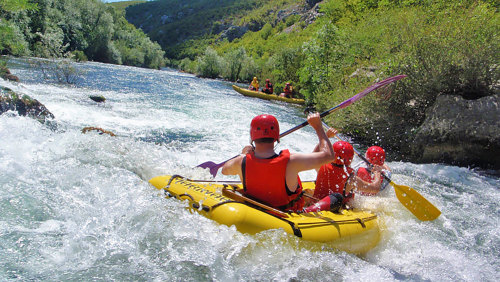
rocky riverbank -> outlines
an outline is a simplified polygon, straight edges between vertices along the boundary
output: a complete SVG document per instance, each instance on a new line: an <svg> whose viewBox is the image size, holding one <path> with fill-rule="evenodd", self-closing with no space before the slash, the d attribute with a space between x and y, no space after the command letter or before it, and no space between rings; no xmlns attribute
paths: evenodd
<svg viewBox="0 0 500 282"><path fill-rule="evenodd" d="M412 143L410 155L412 161L422 163L444 163L462 166L476 166L484 168L500 170L500 93L473 100L466 100L460 96L444 95L438 96L434 105L427 110L425 122L418 129Z"/></svg>

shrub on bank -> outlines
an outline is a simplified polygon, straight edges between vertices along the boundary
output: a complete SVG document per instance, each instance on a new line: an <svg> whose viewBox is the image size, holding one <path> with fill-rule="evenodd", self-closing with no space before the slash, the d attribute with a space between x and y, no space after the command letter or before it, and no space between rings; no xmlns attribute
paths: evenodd
<svg viewBox="0 0 500 282"><path fill-rule="evenodd" d="M500 79L498 68L500 49L497 32L499 21L498 12L487 4L475 4L469 7L445 6L429 6L400 9L380 10L364 20L346 27L343 40L349 48L343 58L336 62L342 64L343 73L335 79L339 87L323 95L317 93L316 100L322 109L345 99L362 89L361 85L369 85L374 79L361 75L350 75L375 65L374 77L383 78L398 74L405 74L409 76L378 95L372 95L340 115L333 116L334 124L372 143L383 139L397 147L406 141L411 139L416 129L424 121L426 109L433 105L437 95L459 95L467 99L475 99L492 94L492 85Z"/></svg>

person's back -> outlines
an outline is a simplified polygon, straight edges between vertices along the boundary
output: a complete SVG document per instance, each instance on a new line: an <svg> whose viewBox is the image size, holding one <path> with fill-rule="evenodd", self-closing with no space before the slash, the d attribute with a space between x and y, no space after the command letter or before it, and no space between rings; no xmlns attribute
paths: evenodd
<svg viewBox="0 0 500 282"><path fill-rule="evenodd" d="M354 155L354 151L352 146L350 143L343 141L339 141L333 144L333 149L335 153L335 160L332 162L324 165L320 167L317 174L316 185L314 193L314 197L320 199L325 197L330 194L338 193L345 197L347 197L350 191L346 191L346 185L354 171L350 166Z"/></svg>
<svg viewBox="0 0 500 282"><path fill-rule="evenodd" d="M225 163L221 172L226 175L239 175L244 187L246 195L278 209L297 211L302 210L304 201L302 197L302 188L298 172L313 169L331 161L334 155L331 145L321 125L321 120L318 113L308 115L308 122L315 130L319 140L319 151L311 153L291 153L287 150L283 150L277 155L274 150L274 143L279 140L279 125L275 117L268 115L261 115L254 118L251 124L251 141L255 143L255 147L247 146L242 150L243 154Z"/></svg>
<svg viewBox="0 0 500 282"><path fill-rule="evenodd" d="M282 96L286 97L287 98L293 98L292 91L292 87L290 83L286 83L286 84L283 90Z"/></svg>
<svg viewBox="0 0 500 282"><path fill-rule="evenodd" d="M266 78L266 83L263 89L262 88L262 92L269 94L273 94L274 92L273 85L268 78L267 80Z"/></svg>

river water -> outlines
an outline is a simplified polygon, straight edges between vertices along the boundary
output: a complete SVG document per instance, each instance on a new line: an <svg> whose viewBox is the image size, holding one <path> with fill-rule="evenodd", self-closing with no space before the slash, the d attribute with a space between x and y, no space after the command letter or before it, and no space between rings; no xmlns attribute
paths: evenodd
<svg viewBox="0 0 500 282"><path fill-rule="evenodd" d="M83 63L74 65L82 74L75 85L66 85L43 79L42 73L24 60L10 58L9 67L23 82L15 83L0 80L0 85L39 100L56 116L49 126L11 112L0 115L0 280L166 281L270 281L500 281L500 178L470 169L444 165L389 162L394 182L412 187L441 210L443 214L433 222L420 222L399 203L391 187L376 197L357 197L355 205L379 214L382 236L379 245L362 257L342 252L318 244L305 242L280 230L271 230L254 235L242 234L233 227L221 225L186 209L187 204L173 199L165 199L147 182L151 177L167 174L178 174L197 179L210 179L209 172L192 168L205 161L221 162L237 154L248 141L249 122L256 114L269 113L278 116L282 132L306 120L299 106L244 97L232 90L230 83L200 78L173 70L153 70L96 63ZM314 132L307 127L284 137L278 149L288 148L295 152L310 152L317 141ZM115 133L118 137L80 132L86 126L100 127ZM102 105L89 99L88 95L103 95L108 100ZM307 180L314 179L315 172L309 171L300 175ZM235 180L218 174L216 179Z"/></svg>

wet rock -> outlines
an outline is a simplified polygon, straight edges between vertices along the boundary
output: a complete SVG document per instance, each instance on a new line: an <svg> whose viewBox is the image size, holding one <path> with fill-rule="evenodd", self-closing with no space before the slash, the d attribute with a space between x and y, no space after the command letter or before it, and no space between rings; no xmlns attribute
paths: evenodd
<svg viewBox="0 0 500 282"><path fill-rule="evenodd" d="M90 99L94 101L99 103L101 102L105 102L106 98L103 96L89 96Z"/></svg>
<svg viewBox="0 0 500 282"><path fill-rule="evenodd" d="M447 163L462 166L476 166L484 168L500 170L500 93L474 100L467 100L459 96L443 95L439 96L434 105L427 110L425 121L419 128L413 142L412 151L413 161L423 163L436 162Z"/></svg>
<svg viewBox="0 0 500 282"><path fill-rule="evenodd" d="M18 77L12 74L9 69L2 67L0 70L0 77L4 78L2 79L18 82L20 81Z"/></svg>
<svg viewBox="0 0 500 282"><path fill-rule="evenodd" d="M19 115L23 116L27 116L38 120L43 123L47 121L47 119L53 119L54 115L42 104L37 100L33 99L26 95L23 95L22 97L10 89L0 86L0 115L8 111L16 111Z"/></svg>

